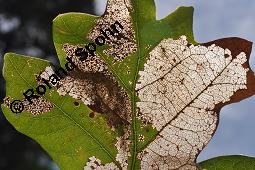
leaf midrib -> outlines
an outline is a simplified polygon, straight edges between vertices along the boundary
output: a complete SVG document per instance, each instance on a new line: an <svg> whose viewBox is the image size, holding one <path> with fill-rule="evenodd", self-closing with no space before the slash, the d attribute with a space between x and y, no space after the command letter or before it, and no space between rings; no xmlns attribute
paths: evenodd
<svg viewBox="0 0 255 170"><path fill-rule="evenodd" d="M132 92L132 100L131 98L132 106L132 130L133 142L133 146L131 156L132 154L131 163L131 168L132 170L135 169L135 166L137 158L137 145L138 141L137 136L137 123L136 106L136 91L135 93L136 84L138 76L139 69L141 57L140 44L140 31L138 22L139 16L138 17L138 12L135 12L135 23L137 42L137 58L135 76L133 81ZM137 3L133 6L137 9L139 9L139 3L138 1L134 1Z"/></svg>
<svg viewBox="0 0 255 170"><path fill-rule="evenodd" d="M213 79L209 85L208 85L197 95L183 108L166 124L156 133L155 137L159 135L166 127L172 123L172 121L173 121L179 117L179 116L184 110L185 109L191 105L194 101L196 99L205 91L209 88L218 77L222 75L222 74L229 65L233 62L234 58L233 56L231 60L228 64L227 64L217 76ZM147 144L144 145L140 150L140 151L146 148L150 143L154 141L154 139L149 141L148 140ZM178 62L178 65L182 63L181 61L179 64ZM170 72L166 73L169 74L170 74ZM163 76L162 76L163 78L166 74ZM177 66L176 64L175 68Z"/></svg>

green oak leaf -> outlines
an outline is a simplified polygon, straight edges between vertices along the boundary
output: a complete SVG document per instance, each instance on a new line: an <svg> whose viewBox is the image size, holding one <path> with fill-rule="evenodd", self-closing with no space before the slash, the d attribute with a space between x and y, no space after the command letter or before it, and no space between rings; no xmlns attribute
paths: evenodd
<svg viewBox="0 0 255 170"><path fill-rule="evenodd" d="M243 170L253 170L255 167L255 159L250 157L234 155L232 156L223 156L215 158L201 162L200 164L202 168L202 169L207 170Z"/></svg>
<svg viewBox="0 0 255 170"><path fill-rule="evenodd" d="M117 151L114 145L116 134L107 126L105 118L96 115L92 120L88 115L92 112L89 108L82 104L75 106L75 100L68 96L62 97L54 90L50 91L48 89L48 93L44 97L54 105L54 109L47 113L35 117L30 112L23 112L20 114L16 114L11 111L10 108L2 106L2 110L9 122L11 122L17 130L37 141L51 156L57 163L61 169L82 169L84 162L92 153L96 155L105 162L113 161ZM22 93L31 88L35 89L38 85L34 76L46 68L45 67L51 64L47 61L36 58L28 57L11 53L7 53L4 58L4 70L3 74L6 81L6 95L18 100L22 100ZM107 140L100 140L101 137Z"/></svg>
<svg viewBox="0 0 255 170"><path fill-rule="evenodd" d="M225 105L233 102L237 102L254 94L255 90L253 86L255 79L247 61L251 51L251 43L245 40L237 38L224 39L202 44L197 43L194 39L192 30L193 18L193 7L181 7L165 18L160 20L156 20L156 8L153 0L108 0L106 11L101 17L80 13L72 13L62 14L56 17L53 22L53 39L61 67L67 69L67 56L76 68L54 85L50 82L51 89L47 89L46 94L34 100L34 105L25 105L25 110L21 113L15 114L10 110L12 100L20 100L26 102L23 95L27 89L35 89L43 83L43 79L51 80L51 76L57 72L57 67L53 67L49 62L40 59L9 53L4 56L4 77L6 81L6 97L2 109L9 122L19 131L37 141L50 155L62 170L79 169L167 169L190 170L200 168L195 159L214 134L218 123L220 109ZM115 25L115 34L108 33L109 38L104 34L105 45L97 45L94 56L84 47L90 43L95 43L96 38L108 29L113 30ZM81 61L77 52L78 48L87 52L86 60ZM204 168L211 168L210 161L200 164ZM203 105L199 104L198 100L202 101ZM184 70L178 73L177 69ZM186 111L191 114L187 116Z"/></svg>

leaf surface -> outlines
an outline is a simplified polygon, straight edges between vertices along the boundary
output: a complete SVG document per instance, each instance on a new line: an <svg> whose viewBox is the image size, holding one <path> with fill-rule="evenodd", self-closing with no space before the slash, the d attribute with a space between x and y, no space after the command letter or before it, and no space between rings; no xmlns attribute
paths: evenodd
<svg viewBox="0 0 255 170"><path fill-rule="evenodd" d="M25 112L18 114L13 114L9 108L13 99L25 100L23 94L27 88L34 88L43 83L42 79L50 80L57 70L46 61L14 54L6 54L4 61L4 76L7 82L7 97L2 107L5 115L17 130L36 140L52 157L62 169L129 169L167 169L190 170L199 168L196 162L197 156L210 140L215 132L219 121L219 113L221 108L226 105L254 95L255 91L255 78L248 62L252 45L249 41L238 38L228 38L200 44L194 41L192 27L193 7L181 7L162 20L156 20L156 8L153 0L108 0L106 11L101 17L80 13L69 13L59 15L53 22L53 39L62 69L66 67L67 59L72 62L75 69L56 83L52 89L48 89L46 95L34 100L36 104L25 106ZM94 57L90 52L82 61L77 53L78 49L84 51L89 43L95 43L99 36L104 36L106 44L96 46ZM115 25L117 20L120 25ZM109 29L115 33L109 33Z"/></svg>
<svg viewBox="0 0 255 170"><path fill-rule="evenodd" d="M234 155L232 156L223 156L215 158L201 162L200 165L204 170L223 170L221 169L228 170L238 170L236 169L243 170L241 169L249 170L253 170L255 166L255 162L254 158L243 156Z"/></svg>
<svg viewBox="0 0 255 170"><path fill-rule="evenodd" d="M75 100L68 96L62 97L55 90L49 91L48 89L48 93L43 97L52 104L53 108L43 114L35 116L31 114L31 110L17 114L13 113L8 107L2 105L3 111L6 117L13 125L17 130L36 140L45 150L49 152L51 156L58 164L61 169L81 169L84 165L84 160L88 159L91 154L95 155L103 161L108 162L113 161L117 151L114 145L116 141L116 134L108 127L105 118L96 115L92 120L89 115L92 111L80 102L79 106L75 106ZM48 66L51 64L47 61L10 53L5 55L4 60L4 75L6 82L7 95L22 100L23 96L21 96L24 91L30 88L36 89L37 84L34 73L38 74ZM44 107L44 103L39 103L39 107L32 106L33 109ZM34 102L38 105L37 101ZM103 138L106 140L101 140Z"/></svg>

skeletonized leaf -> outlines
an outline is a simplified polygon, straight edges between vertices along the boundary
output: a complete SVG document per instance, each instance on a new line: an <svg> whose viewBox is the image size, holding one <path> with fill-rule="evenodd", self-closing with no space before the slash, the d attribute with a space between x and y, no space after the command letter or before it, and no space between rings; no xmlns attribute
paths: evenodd
<svg viewBox="0 0 255 170"><path fill-rule="evenodd" d="M241 100L240 92L247 97L253 94L246 91L247 88L255 90L253 85L254 79L247 80L247 74L254 76L248 67L247 59L246 55L250 55L250 42L236 38L221 40L203 45L189 45L184 36L177 40L169 39L164 40L150 53L150 57L144 67L144 70L139 73L140 77L136 88L140 101L136 104L140 110L140 116L144 121L152 124L158 131L156 138L141 152L140 156L142 169L197 169L195 162L197 156L212 137L217 127L219 116L219 109L227 103L234 102L230 99ZM244 48L240 47L234 47L235 44L244 44ZM225 44L225 49L216 44ZM231 49L235 50L232 55ZM231 44L230 48L227 44ZM235 93L239 90L239 94Z"/></svg>
<svg viewBox="0 0 255 170"><path fill-rule="evenodd" d="M156 169L169 169L186 170L199 169L196 160L197 156L213 136L218 125L220 109L225 105L242 100L255 94L255 77L249 66L248 60L251 52L251 42L238 38L229 38L201 44L194 41L192 29L192 23L193 7L181 7L162 20L156 20L154 0L108 0L106 12L100 17L79 13L71 13L59 15L53 22L53 35L55 47L62 67L66 66L67 59L76 68L65 77L60 79L55 77L55 82L50 80L57 74L57 70L46 61L14 54L6 54L4 60L4 74L7 84L7 96L2 107L5 115L17 130L36 140L48 152L61 168L65 170L76 169ZM30 106L22 94L29 88L35 89L39 85L44 84L43 79L49 81L53 89L47 89L47 93L34 101ZM97 46L94 57L90 52L82 61L76 52L86 45L95 41L99 36L104 37L106 45ZM21 100L26 103L24 112L20 114L13 114L10 109L10 103L15 99ZM211 165L202 163L203 168Z"/></svg>

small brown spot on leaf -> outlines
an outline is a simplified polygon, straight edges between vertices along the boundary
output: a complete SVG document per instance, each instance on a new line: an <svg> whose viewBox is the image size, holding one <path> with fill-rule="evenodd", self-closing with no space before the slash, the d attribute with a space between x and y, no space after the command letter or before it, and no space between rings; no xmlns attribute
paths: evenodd
<svg viewBox="0 0 255 170"><path fill-rule="evenodd" d="M74 104L75 106L79 106L79 102L75 101Z"/></svg>
<svg viewBox="0 0 255 170"><path fill-rule="evenodd" d="M89 115L90 118L94 118L95 116L95 112L90 112Z"/></svg>

